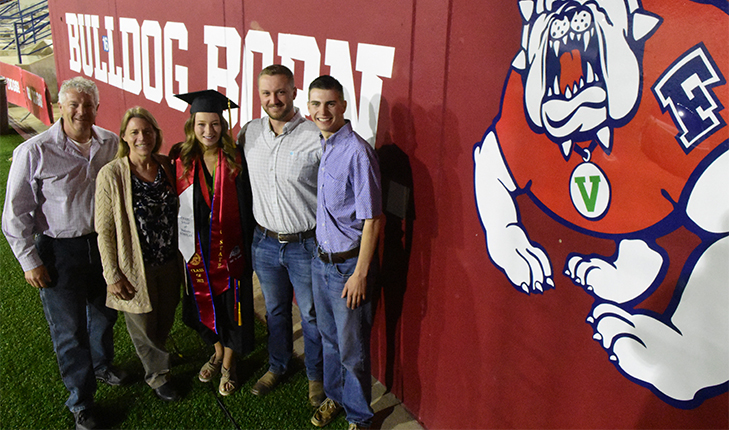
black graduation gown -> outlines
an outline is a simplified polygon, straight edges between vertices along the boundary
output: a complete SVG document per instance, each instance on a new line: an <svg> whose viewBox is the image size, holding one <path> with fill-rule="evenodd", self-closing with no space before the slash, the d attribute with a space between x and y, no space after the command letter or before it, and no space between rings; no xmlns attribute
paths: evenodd
<svg viewBox="0 0 729 430"><path fill-rule="evenodd" d="M254 349L254 314L253 305L251 248L255 223L252 211L252 194L247 166L244 157L240 157L242 164L241 173L235 178L243 240L242 249L246 265L239 289L242 325L237 324L235 312L235 292L233 287L213 298L218 334L211 330L200 321L194 296L190 288L191 280L188 272L187 290L183 297L183 323L198 332L205 343L211 345L220 341L224 346L233 349L238 355L246 355ZM195 232L200 235L204 261L209 263L210 215L210 208L205 201L199 181L199 176L196 171L194 177L193 201L195 221ZM212 178L204 167L204 163L200 163L209 182Z"/></svg>

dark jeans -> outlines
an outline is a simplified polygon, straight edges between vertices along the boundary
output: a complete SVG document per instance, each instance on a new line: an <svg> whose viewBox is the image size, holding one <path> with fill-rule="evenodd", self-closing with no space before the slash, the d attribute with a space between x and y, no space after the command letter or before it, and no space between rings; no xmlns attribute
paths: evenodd
<svg viewBox="0 0 729 430"><path fill-rule="evenodd" d="M93 406L96 388L95 371L104 371L112 363L114 355L113 338L113 326L117 318L117 311L105 307L106 293L106 283L104 279L95 234L68 239L54 239L41 235L36 243L42 260L51 278L50 286L39 291L63 382L70 394L66 405L73 413Z"/></svg>

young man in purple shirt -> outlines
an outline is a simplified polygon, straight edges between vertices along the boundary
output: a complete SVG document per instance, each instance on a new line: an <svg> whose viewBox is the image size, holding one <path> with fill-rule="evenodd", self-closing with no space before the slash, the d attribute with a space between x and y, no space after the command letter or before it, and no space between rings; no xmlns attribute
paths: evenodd
<svg viewBox="0 0 729 430"><path fill-rule="evenodd" d="M365 428L371 425L373 414L371 407L370 332L372 323L371 290L373 275L372 266L382 221L381 188L379 166L375 151L368 143L352 130L351 124L343 118L347 107L341 84L330 76L321 76L310 83L308 107L312 119L321 132L321 140L323 151L318 174L317 219L316 235L319 255L312 261L312 277L318 326L322 337L324 361L324 388L327 398L312 417L311 422L320 427L327 425L341 410L345 410L350 429Z"/></svg>

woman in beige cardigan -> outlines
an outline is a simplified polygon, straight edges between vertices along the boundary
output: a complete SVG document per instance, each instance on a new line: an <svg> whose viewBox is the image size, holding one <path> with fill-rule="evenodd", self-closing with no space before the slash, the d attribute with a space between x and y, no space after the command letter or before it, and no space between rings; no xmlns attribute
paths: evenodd
<svg viewBox="0 0 729 430"><path fill-rule="evenodd" d="M145 369L145 380L160 398L167 401L178 400L179 396L170 380L170 359L165 343L173 324L176 307L179 301L182 269L178 251L176 228L178 203L173 172L168 158L158 153L162 143L162 134L152 114L139 106L128 110L122 119L119 148L116 158L101 169L97 178L95 205L95 223L105 279L107 283L107 306L124 312L127 328L138 355Z"/></svg>

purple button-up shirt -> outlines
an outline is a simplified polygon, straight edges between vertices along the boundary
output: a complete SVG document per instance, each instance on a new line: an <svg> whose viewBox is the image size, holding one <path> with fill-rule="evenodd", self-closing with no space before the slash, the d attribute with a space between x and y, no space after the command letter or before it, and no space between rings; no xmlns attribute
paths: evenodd
<svg viewBox="0 0 729 430"><path fill-rule="evenodd" d="M364 220L379 216L382 212L380 173L378 160L375 151L368 143L352 130L351 124L347 121L343 127L327 139L321 138L323 153L318 173L317 223L316 235L319 246L326 252L335 253L347 251L360 245Z"/></svg>

